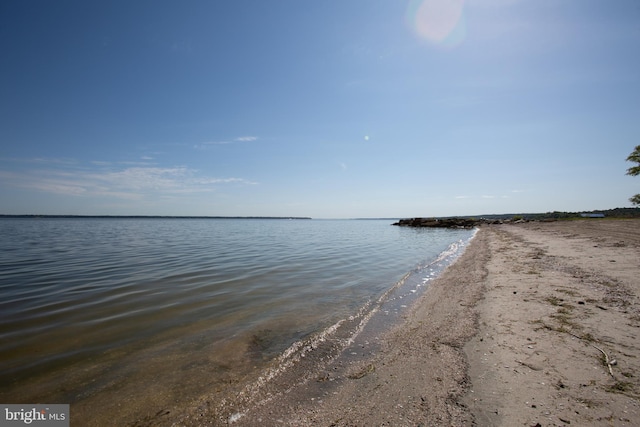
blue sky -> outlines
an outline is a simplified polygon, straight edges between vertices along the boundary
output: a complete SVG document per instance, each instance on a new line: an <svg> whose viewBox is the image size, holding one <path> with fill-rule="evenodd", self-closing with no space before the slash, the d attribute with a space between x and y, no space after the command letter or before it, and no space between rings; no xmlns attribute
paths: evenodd
<svg viewBox="0 0 640 427"><path fill-rule="evenodd" d="M436 216L603 209L630 206L629 197L639 192L640 178L626 176L626 157L640 141L640 3L636 0L422 0L354 0L64 1L0 1L0 214L308 216L316 218Z"/></svg>

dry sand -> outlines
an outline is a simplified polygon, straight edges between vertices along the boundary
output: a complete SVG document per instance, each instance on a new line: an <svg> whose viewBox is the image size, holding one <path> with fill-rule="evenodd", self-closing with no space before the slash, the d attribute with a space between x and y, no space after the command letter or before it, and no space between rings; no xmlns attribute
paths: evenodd
<svg viewBox="0 0 640 427"><path fill-rule="evenodd" d="M465 347L470 365L471 389L464 399L478 425L531 426L591 425L604 426L640 426L640 342L638 335L640 324L640 221L590 220L569 222L537 223L488 229L490 235L488 273L484 298L478 305L480 316L480 331Z"/></svg>
<svg viewBox="0 0 640 427"><path fill-rule="evenodd" d="M299 374L282 378L278 387L257 387L264 391L248 396L246 392L224 406L213 397L182 417L176 425L225 425L231 421L234 426L273 425L306 426L558 426L565 425L640 426L640 342L638 338L640 323L640 220L587 220L571 222L535 223L483 227L462 256L435 281L397 327L360 345L363 352L347 360L326 358L327 363L311 363L323 369L300 379Z"/></svg>

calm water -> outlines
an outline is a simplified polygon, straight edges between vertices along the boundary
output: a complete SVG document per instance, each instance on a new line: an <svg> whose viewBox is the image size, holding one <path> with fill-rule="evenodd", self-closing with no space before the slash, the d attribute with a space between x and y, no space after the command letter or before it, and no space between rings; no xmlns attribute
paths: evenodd
<svg viewBox="0 0 640 427"><path fill-rule="evenodd" d="M0 401L8 403L71 403L77 414L96 406L116 408L131 419L147 401L176 404L249 375L296 342L351 315L395 286L407 273L422 274L453 243L467 242L473 231L399 228L391 226L388 220L121 219L74 219L0 219Z"/></svg>

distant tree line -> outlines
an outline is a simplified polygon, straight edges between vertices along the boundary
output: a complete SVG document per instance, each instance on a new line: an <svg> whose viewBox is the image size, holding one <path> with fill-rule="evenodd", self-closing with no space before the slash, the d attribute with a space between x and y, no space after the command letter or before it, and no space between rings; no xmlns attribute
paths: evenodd
<svg viewBox="0 0 640 427"><path fill-rule="evenodd" d="M607 218L640 218L640 208L614 208L614 209L587 211L575 212L569 212L557 211L542 213L529 213L507 214L483 215L471 217L477 219L483 218L488 219L499 219L504 220L508 219L543 220L557 220L582 218L582 214L603 214Z"/></svg>
<svg viewBox="0 0 640 427"><path fill-rule="evenodd" d="M581 217L584 214L604 214L605 217L610 218L640 218L640 208L615 208L613 209L592 211L576 212L552 212L541 214L535 214L535 218L530 219L569 219Z"/></svg>

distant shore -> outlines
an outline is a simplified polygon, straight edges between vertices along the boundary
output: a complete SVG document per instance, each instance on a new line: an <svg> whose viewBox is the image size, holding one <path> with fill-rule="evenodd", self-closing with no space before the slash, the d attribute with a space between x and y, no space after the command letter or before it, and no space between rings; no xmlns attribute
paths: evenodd
<svg viewBox="0 0 640 427"><path fill-rule="evenodd" d="M264 219L287 220L309 220L313 218L309 217L284 217L262 216L165 216L143 215L35 215L37 214L32 215L0 215L0 219L3 218L59 218L106 219Z"/></svg>
<svg viewBox="0 0 640 427"><path fill-rule="evenodd" d="M483 226L459 260L445 270L411 309L404 322L381 336L382 347L368 360L327 372L327 376L310 379L311 383L322 384L317 394L292 392L270 394L258 404L247 402L225 414L213 411L213 401L188 409L180 418L177 425L277 425L316 426L418 425L441 426L485 425L640 425L640 360L635 356L640 353L640 288L637 284L640 255L640 220L584 221Z"/></svg>
<svg viewBox="0 0 640 427"><path fill-rule="evenodd" d="M528 221L536 221L574 219L590 216L621 219L640 218L640 208L614 208L610 209L575 212L565 212L557 211L541 213L517 213L452 216L403 218L393 217L368 217L344 218L345 219L370 220L382 220L397 221L397 225L410 225L407 223L417 220L424 222L435 221L444 221L443 223L454 221L465 221L474 222L474 225L489 223L513 222L521 220ZM0 214L0 219L5 218L126 218L143 219L147 218L174 219L292 219L324 219L302 216L261 216L257 215L245 216L199 215L194 216L174 215L111 215L103 214L99 215L49 214Z"/></svg>

